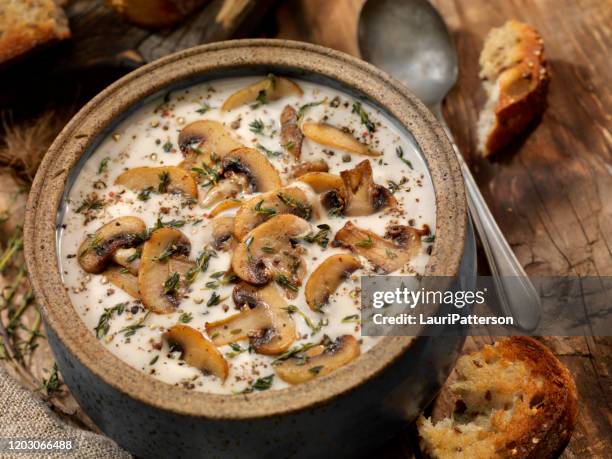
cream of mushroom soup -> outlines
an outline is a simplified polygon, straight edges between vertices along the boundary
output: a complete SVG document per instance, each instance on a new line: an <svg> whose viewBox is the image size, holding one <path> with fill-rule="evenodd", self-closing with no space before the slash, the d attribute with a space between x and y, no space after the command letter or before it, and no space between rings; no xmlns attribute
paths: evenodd
<svg viewBox="0 0 612 459"><path fill-rule="evenodd" d="M424 271L435 234L435 197L428 171L411 137L389 117L370 104L332 88L299 80L270 75L263 77L222 79L168 93L131 114L99 145L81 168L68 194L61 227L59 252L62 277L77 313L100 342L124 362L162 381L199 391L228 394L283 388L329 374L369 350L378 338L360 336L360 276L367 274L412 274Z"/></svg>

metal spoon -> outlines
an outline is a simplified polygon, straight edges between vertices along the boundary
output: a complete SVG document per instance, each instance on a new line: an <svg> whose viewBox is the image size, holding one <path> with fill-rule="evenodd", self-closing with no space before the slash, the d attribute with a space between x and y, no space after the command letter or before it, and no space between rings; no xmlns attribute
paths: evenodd
<svg viewBox="0 0 612 459"><path fill-rule="evenodd" d="M451 134L442 114L441 104L447 93L456 83L458 72L458 59L456 50L446 25L434 7L427 0L367 0L361 11L359 22L359 45L363 58L395 76L426 104L442 125L457 155L464 178L469 209L487 257L503 312L513 317L516 325L525 330L535 330L540 318L540 300L537 292L503 236Z"/></svg>

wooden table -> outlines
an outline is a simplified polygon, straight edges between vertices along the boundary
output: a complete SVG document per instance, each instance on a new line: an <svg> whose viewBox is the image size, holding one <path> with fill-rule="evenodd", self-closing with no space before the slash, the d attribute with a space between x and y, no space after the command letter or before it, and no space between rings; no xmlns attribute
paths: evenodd
<svg viewBox="0 0 612 459"><path fill-rule="evenodd" d="M610 127L612 68L608 49L611 45L612 3L608 0L544 0L527 2L516 0L434 0L451 29L460 55L460 75L458 83L447 98L444 108L449 124L463 153L470 158L480 186L505 235L528 273L532 275L612 275L612 135ZM70 6L71 20L85 37L99 25L110 33L103 33L102 48L91 35L90 48L84 49L82 41L73 44L83 62L91 64L93 51L112 51L113 72L103 76L108 79L161 54L218 37L233 36L264 36L303 40L331 47L355 55L359 55L356 38L357 17L363 0L303 0L267 1L265 9L241 6L240 17L249 17L251 25L267 11L263 22L249 34L235 23L228 29L216 25L207 28L201 23L215 17L207 11L189 21L182 30L151 34L119 22L105 11L101 1L87 2L76 0ZM485 100L478 76L478 56L487 31L511 18L522 20L536 27L543 36L552 75L548 109L541 122L530 135L494 162L479 160L475 155L477 113ZM570 338L550 337L543 339L570 369L575 377L580 397L580 414L577 429L563 457L609 457L612 453L612 394L610 376L612 369L612 340L603 338ZM381 455L390 458L410 457L414 448L409 429ZM74 404L64 401L55 408L83 421ZM475 338L466 342L466 350L472 349L491 339ZM108 53L103 53L92 67L107 66ZM444 409L447 398L443 395L437 400L436 411ZM41 95L30 85L27 93L36 101ZM36 79L40 80L41 62L34 62ZM0 106L8 103L10 94L6 92L0 98ZM0 79L5 88L11 77L3 74ZM106 84L96 69L97 85ZM21 98L12 108L28 106ZM106 37L117 38L106 46ZM97 91L98 87L90 86L84 90ZM25 92L12 91L22 98ZM230 0L214 0L218 4ZM54 59L52 54L43 58Z"/></svg>

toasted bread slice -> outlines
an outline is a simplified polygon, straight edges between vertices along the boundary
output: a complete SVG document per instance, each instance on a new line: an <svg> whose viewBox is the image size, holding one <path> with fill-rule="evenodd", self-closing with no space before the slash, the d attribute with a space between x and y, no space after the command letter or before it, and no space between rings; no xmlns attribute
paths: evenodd
<svg viewBox="0 0 612 459"><path fill-rule="evenodd" d="M498 342L493 346L485 346L481 351L461 357L457 363L458 381L450 386L450 390L457 399L454 412L447 418L435 423L421 415L417 423L423 450L432 457L440 459L461 458L535 458L542 459L556 457L563 449L570 439L577 418L577 394L575 384L567 368L543 345L530 337L511 337Z"/></svg>
<svg viewBox="0 0 612 459"><path fill-rule="evenodd" d="M546 107L546 95L550 77L544 56L544 47L542 39L536 30L525 24L512 20L501 27L493 29L489 32L480 56L480 73L488 99L479 117L478 126L479 150L485 157L499 151L508 145L527 128L532 121L543 113Z"/></svg>
<svg viewBox="0 0 612 459"><path fill-rule="evenodd" d="M0 64L4 63L23 55L37 48L50 43L68 38L71 34L68 25L68 21L61 7L53 0L0 0L0 49Z"/></svg>

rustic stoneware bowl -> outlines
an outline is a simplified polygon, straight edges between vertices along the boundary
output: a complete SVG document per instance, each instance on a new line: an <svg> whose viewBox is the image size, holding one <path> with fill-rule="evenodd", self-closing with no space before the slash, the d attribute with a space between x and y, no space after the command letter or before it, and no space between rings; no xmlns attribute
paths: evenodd
<svg viewBox="0 0 612 459"><path fill-rule="evenodd" d="M437 235L426 273L451 276L458 274L466 235L466 210L462 177L452 149L439 125L425 107L397 81L371 65L330 49L294 42L271 40L238 40L203 46L173 54L132 72L100 93L71 120L51 146L36 176L29 199L25 231L27 263L33 287L43 309L47 333L64 380L84 410L103 431L129 451L141 457L354 457L385 441L409 421L433 398L455 361L462 339L386 337L371 350L332 374L289 389L241 395L219 395L194 392L157 381L124 363L101 345L76 314L61 281L58 265L57 231L63 197L85 159L120 120L146 102L168 90L226 76L274 73L323 83L367 99L384 110L413 135L428 165L435 190L437 210Z"/></svg>

